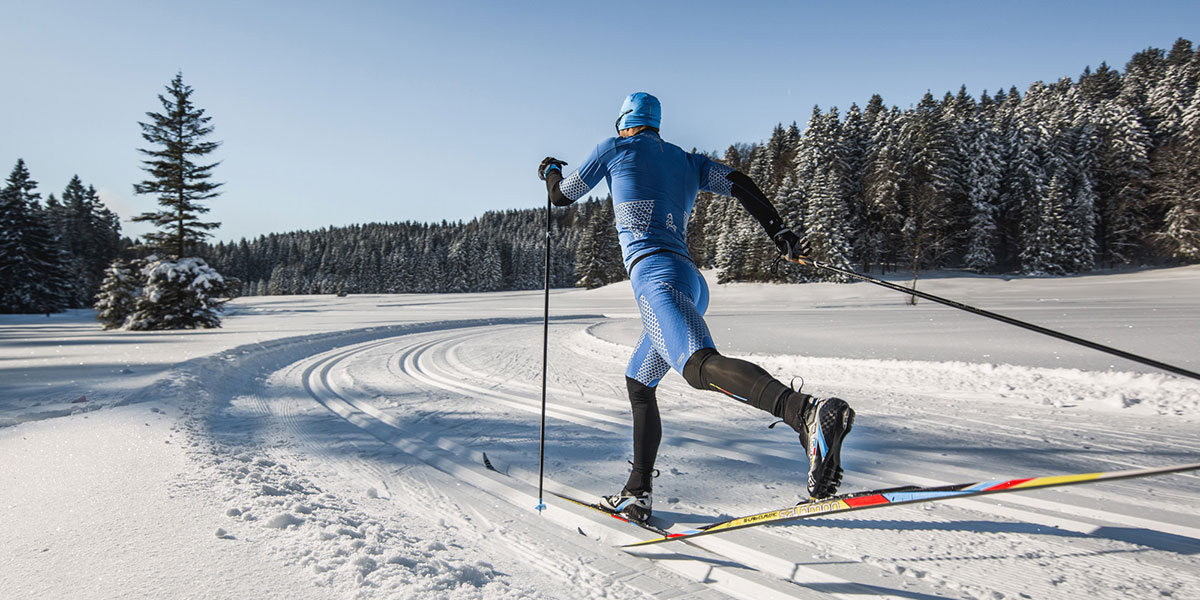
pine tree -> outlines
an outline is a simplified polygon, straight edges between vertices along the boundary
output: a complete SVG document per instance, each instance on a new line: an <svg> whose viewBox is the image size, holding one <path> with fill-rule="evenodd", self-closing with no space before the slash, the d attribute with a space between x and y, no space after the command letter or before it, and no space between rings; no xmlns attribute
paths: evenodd
<svg viewBox="0 0 1200 600"><path fill-rule="evenodd" d="M37 182L33 180L23 161L18 159L0 195L0 313L44 313L59 312L68 306L72 287L68 271L69 257L62 247L60 238L54 233L49 217L40 205L40 194L36 192Z"/></svg>
<svg viewBox="0 0 1200 600"><path fill-rule="evenodd" d="M967 167L967 200L969 207L967 247L964 259L965 266L976 271L985 272L995 268L997 261L995 251L998 235L997 222L1001 175L999 133L984 118L976 118L968 154L970 158Z"/></svg>
<svg viewBox="0 0 1200 600"><path fill-rule="evenodd" d="M1067 272L1068 257L1062 251L1062 241L1069 236L1068 226L1064 218L1064 207L1068 202L1063 175L1061 171L1051 178L1047 193L1036 202L1037 218L1031 220L1031 229L1025 237L1025 243L1021 252L1022 272L1034 275L1061 275Z"/></svg>
<svg viewBox="0 0 1200 600"><path fill-rule="evenodd" d="M1098 154L1099 168L1094 184L1098 202L1098 252L1102 260L1110 264L1125 264L1133 262L1144 254L1145 223L1149 220L1146 207L1151 175L1149 160L1152 144L1151 135L1138 117L1137 112L1120 100L1112 100L1099 105L1095 114L1095 123L1099 140Z"/></svg>
<svg viewBox="0 0 1200 600"><path fill-rule="evenodd" d="M900 233L902 226L900 199L904 184L902 152L902 133L899 128L900 116L899 109L883 110L882 100L877 94L868 107L867 114L877 115L871 122L872 136L863 176L864 212L861 222L859 259L867 271L873 263L882 266L894 262L900 251ZM879 109L872 108L878 97Z"/></svg>
<svg viewBox="0 0 1200 600"><path fill-rule="evenodd" d="M1156 246L1166 256L1185 259L1196 255L1196 208L1197 188L1200 184L1200 162L1194 141L1196 134L1194 112L1200 86L1200 50L1193 52L1191 42L1180 38L1167 55L1165 71L1149 92L1149 111L1157 122L1156 145L1151 154L1149 164L1152 175L1148 198L1153 219L1161 215L1161 223L1154 223L1153 238Z"/></svg>
<svg viewBox="0 0 1200 600"><path fill-rule="evenodd" d="M949 191L953 183L952 158L949 135L937 104L928 92L903 125L911 154L909 177L911 189L903 232L906 248L915 275L921 266L939 267L945 254L949 250L955 231L949 200Z"/></svg>
<svg viewBox="0 0 1200 600"><path fill-rule="evenodd" d="M1108 66L1106 62L1102 62L1094 73L1087 67L1079 80L1080 93L1083 98L1093 106L1097 104L1115 99L1119 95L1121 88L1121 74Z"/></svg>
<svg viewBox="0 0 1200 600"><path fill-rule="evenodd" d="M200 203L220 195L217 190L222 184L209 181L216 163L201 165L193 161L209 154L219 146L218 142L203 141L214 129L208 125L212 118L204 116L204 110L196 108L190 100L194 90L183 82L179 72L166 88L168 96L158 95L164 113L148 113L151 123L140 122L143 138L158 148L138 150L149 158L143 162L143 169L152 177L133 186L136 194L155 194L162 210L140 214L133 221L154 223L161 231L145 235L148 245L175 258L182 258L210 235L208 231L218 227L220 223L200 221L199 216L211 210Z"/></svg>
<svg viewBox="0 0 1200 600"><path fill-rule="evenodd" d="M1180 155L1172 177L1158 184L1164 197L1169 199L1162 231L1155 236L1155 241L1163 250L1165 254L1175 259L1190 261L1200 260L1200 88L1199 86L1184 113L1177 139L1173 142L1175 151Z"/></svg>
<svg viewBox="0 0 1200 600"><path fill-rule="evenodd" d="M71 307L92 306L107 268L120 251L120 219L101 202L94 187L85 187L77 175L72 177L63 192L61 204L51 195L47 200L47 211L51 216L51 221L69 256L69 268L73 289Z"/></svg>
<svg viewBox="0 0 1200 600"><path fill-rule="evenodd" d="M1070 203L1067 216L1070 237L1067 243L1071 273L1089 271L1095 267L1097 254L1098 199L1094 182L1099 167L1098 148L1100 143L1096 128L1088 113L1080 111L1075 116L1073 126L1075 137L1071 163L1073 170L1073 197Z"/></svg>

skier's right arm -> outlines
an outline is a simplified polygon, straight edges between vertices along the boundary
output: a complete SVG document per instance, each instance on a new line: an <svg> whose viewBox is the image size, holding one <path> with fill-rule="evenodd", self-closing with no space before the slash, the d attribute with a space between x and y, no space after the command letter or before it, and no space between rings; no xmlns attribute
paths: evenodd
<svg viewBox="0 0 1200 600"><path fill-rule="evenodd" d="M808 243L785 226L780 215L755 182L748 176L723 164L709 160L708 171L703 190L736 198L747 212L754 216L784 256L791 261L798 261L810 253Z"/></svg>

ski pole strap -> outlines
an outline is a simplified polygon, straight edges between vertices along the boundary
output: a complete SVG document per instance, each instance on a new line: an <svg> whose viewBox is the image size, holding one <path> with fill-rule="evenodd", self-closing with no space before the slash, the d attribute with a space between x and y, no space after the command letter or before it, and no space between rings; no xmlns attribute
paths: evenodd
<svg viewBox="0 0 1200 600"><path fill-rule="evenodd" d="M968 305L914 289L884 281L843 268L810 259L812 266L878 285L909 295L914 295L938 303L1056 338L1143 364L1178 375L1200 380L1200 374L1183 368L1111 347L1037 325Z"/></svg>

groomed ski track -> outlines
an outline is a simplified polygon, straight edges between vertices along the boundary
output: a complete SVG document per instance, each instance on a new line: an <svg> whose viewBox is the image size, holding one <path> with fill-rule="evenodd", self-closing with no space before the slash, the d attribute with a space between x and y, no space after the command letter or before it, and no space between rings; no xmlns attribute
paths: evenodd
<svg viewBox="0 0 1200 600"><path fill-rule="evenodd" d="M447 322L279 342L270 348L244 348L223 354L241 373L247 359L262 366L254 381L229 381L213 395L214 409L194 421L195 431L227 444L251 435L272 449L272 460L328 490L368 490L391 503L355 505L369 519L382 509L451 525L460 544L473 542L563 581L563 597L825 598L1195 597L1200 586L1200 480L1192 474L885 510L712 536L674 547L626 553L614 547L649 535L635 527L572 507L547 494L548 511L537 514L537 416L540 406L540 319ZM1148 385L1137 378L1029 368L988 375L986 366L775 356L755 358L775 374L804 373L811 391L850 399L860 416L846 451L846 491L906 484L944 484L983 478L1112 470L1187 462L1200 455L1200 443L1190 422L1125 416L1114 426L1094 412L1063 411L1064 391L1088 397L1115 383ZM698 525L714 518L785 505L803 490L803 465L796 437L742 405L691 390L674 374L659 389L665 429L655 499L656 514L679 524ZM627 474L629 423L621 375L629 348L593 335L601 316L557 317L552 324L546 488L586 499L616 489ZM197 361L205 378L221 376L220 360ZM484 469L481 452L486 452L499 473Z"/></svg>

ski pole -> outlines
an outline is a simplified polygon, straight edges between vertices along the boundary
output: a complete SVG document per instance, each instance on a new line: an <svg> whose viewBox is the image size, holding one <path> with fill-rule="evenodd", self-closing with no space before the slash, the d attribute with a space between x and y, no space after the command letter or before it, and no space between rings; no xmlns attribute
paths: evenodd
<svg viewBox="0 0 1200 600"><path fill-rule="evenodd" d="M545 449L547 398L548 330L550 276L551 254L551 202L547 197L545 251L544 288L543 350L541 402L541 417L539 451L539 469L538 504L535 508L540 512L548 508L543 500L544 459Z"/></svg>
<svg viewBox="0 0 1200 600"><path fill-rule="evenodd" d="M1200 374L1183 368L1121 350L1010 317L985 310L917 290L881 280L847 269L807 258L798 264L805 264L885 287L905 294L914 295L938 303L1056 338L1160 369L1172 373L1200 380Z"/></svg>

